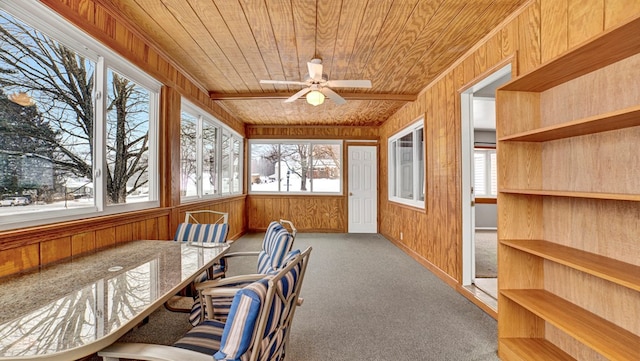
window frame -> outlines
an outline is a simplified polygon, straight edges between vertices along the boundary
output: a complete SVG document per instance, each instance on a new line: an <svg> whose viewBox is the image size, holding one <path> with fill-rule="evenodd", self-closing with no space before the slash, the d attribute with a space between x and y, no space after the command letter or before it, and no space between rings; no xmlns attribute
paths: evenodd
<svg viewBox="0 0 640 361"><path fill-rule="evenodd" d="M248 139L248 159L246 183L247 189L249 194L258 195L275 195L312 196L340 196L344 194L344 141L337 139L323 139L319 140L305 139ZM340 161L341 159L339 190L335 192L313 192L313 178L310 178L311 190L307 191L287 191L285 190L271 191L252 190L252 162L251 153L253 144L260 144L264 145L271 144L285 145L308 144L312 147L316 145L338 145L340 149ZM310 162L313 163L313 158Z"/></svg>
<svg viewBox="0 0 640 361"><path fill-rule="evenodd" d="M422 209L426 209L426 172L425 125L424 118L422 117L388 138L388 156L387 160L388 172L388 201L398 203ZM395 171L398 167L400 154L396 150L398 141L409 134L413 134L412 143L412 157L413 162L412 169L412 199L404 198L396 195L399 191L398 187L402 182L401 178L402 172ZM416 144L417 140L417 136L420 131L422 134L422 144ZM421 194L423 199L419 199ZM422 179L419 178L422 174Z"/></svg>
<svg viewBox="0 0 640 361"><path fill-rule="evenodd" d="M474 154L474 181L473 185L474 189L474 196L477 198L489 198L493 199L497 198L497 155L495 147L483 147L475 146L473 150ZM480 153L484 155L485 168L484 175L484 181L485 189L489 192L482 193L478 193L478 189L475 182L476 178L475 155ZM496 160L495 166L492 167L491 155L493 155ZM492 190L492 184L496 184L495 193Z"/></svg>
<svg viewBox="0 0 640 361"><path fill-rule="evenodd" d="M245 139L239 134L212 115L198 106L183 97L181 100L181 124L182 122L182 113L186 112L196 119L196 127L197 131L196 138L196 171L197 175L196 186L196 195L182 196L182 188L180 188L180 204L203 200L236 196L242 194L243 190L240 186L236 192L229 182L229 192L223 192L222 162L223 158L223 137L227 136L233 149L234 142L239 142L239 152L238 161L242 162L243 158L244 142ZM203 183L203 177L204 161L202 132L205 123L216 129L216 159L215 164L217 177L215 187L219 192L208 194L204 194ZM228 168L230 173L233 174L233 166L234 160L232 151L228 161ZM239 184L242 185L243 173L243 166L240 162L238 169L238 174Z"/></svg>
<svg viewBox="0 0 640 361"><path fill-rule="evenodd" d="M93 104L94 108L94 129L93 162L92 166L94 193L94 204L88 207L39 211L0 216L0 230L12 229L17 227L34 226L147 209L160 207L159 176L159 128L160 94L162 83L123 57L42 4L37 2L13 2L9 4L0 1L0 9L16 18L79 55L95 63ZM107 113L106 109L107 93L107 74L109 70L116 72L143 88L149 91L148 156L149 199L145 201L107 205L106 193L107 145Z"/></svg>

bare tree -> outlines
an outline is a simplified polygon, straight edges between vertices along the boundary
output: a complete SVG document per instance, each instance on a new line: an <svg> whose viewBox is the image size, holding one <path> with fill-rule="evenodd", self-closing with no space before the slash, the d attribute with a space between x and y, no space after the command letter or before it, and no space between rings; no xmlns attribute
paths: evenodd
<svg viewBox="0 0 640 361"><path fill-rule="evenodd" d="M197 169L197 165L195 157L197 149L197 124L191 121L181 123L181 134L180 138L181 148L181 160L180 164L181 168L181 195L186 197L186 191L190 181L194 183L197 181L195 177Z"/></svg>
<svg viewBox="0 0 640 361"><path fill-rule="evenodd" d="M47 36L0 11L0 41L3 45L0 50L0 84L6 91L30 93L46 123L53 130L39 140L49 144L49 149L55 149L50 159L60 177L77 176L93 180L95 121L93 96L94 90L95 62L82 56ZM112 78L112 97L107 109L114 112L114 133L108 136L115 141L107 150L108 156L113 155L113 161L108 170L107 189L108 201L114 203L124 203L127 194L134 192L148 182L144 175L147 167L148 129L138 128L147 120L141 120L141 103L144 99L133 83L115 74ZM41 124L25 122L23 131L29 132L38 128Z"/></svg>
<svg viewBox="0 0 640 361"><path fill-rule="evenodd" d="M146 156L148 149L148 129L139 129L145 122L128 121L135 118L140 114L144 118L148 109L144 107L148 102L148 95L140 91L136 84L114 73L111 87L110 101L107 107L108 115L108 124L107 169L108 173L107 184L108 201L114 203L125 203L127 195L148 183L148 179L145 175L148 164L148 160Z"/></svg>

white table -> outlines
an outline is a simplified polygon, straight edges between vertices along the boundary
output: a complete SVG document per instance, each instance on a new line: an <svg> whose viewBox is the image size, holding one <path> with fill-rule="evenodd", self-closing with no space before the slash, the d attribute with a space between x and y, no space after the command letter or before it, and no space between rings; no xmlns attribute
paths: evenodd
<svg viewBox="0 0 640 361"><path fill-rule="evenodd" d="M200 247L181 242L167 241L133 241L61 262L32 272L0 279L0 360L29 360L36 359L59 360L71 360L90 355L111 344L144 319L228 251L228 246Z"/></svg>

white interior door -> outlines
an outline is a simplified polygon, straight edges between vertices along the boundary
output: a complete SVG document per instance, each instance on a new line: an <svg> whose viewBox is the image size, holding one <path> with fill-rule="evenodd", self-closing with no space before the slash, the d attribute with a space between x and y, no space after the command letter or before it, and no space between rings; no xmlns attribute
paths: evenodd
<svg viewBox="0 0 640 361"><path fill-rule="evenodd" d="M348 233L377 233L377 146L348 146Z"/></svg>

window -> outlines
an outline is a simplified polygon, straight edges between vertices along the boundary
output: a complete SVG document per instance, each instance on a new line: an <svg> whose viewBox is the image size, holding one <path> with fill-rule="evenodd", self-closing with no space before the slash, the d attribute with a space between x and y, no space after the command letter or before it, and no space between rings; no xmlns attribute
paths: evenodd
<svg viewBox="0 0 640 361"><path fill-rule="evenodd" d="M310 141L306 140L286 141L276 141L250 140L250 165L249 190L254 193L262 192L277 193L313 193L342 194L342 166L342 141Z"/></svg>
<svg viewBox="0 0 640 361"><path fill-rule="evenodd" d="M389 178L389 200L414 206L424 208L425 192L424 146L424 131L423 120L420 120L404 130L389 139L388 148L389 154L388 158Z"/></svg>
<svg viewBox="0 0 640 361"><path fill-rule="evenodd" d="M27 200L21 207L0 207L0 228L10 228L19 222L21 226L60 221L93 215L109 214L158 206L157 132L160 83L138 69L37 2L0 3L0 40L3 44L0 53L0 185L2 198L21 197Z"/></svg>
<svg viewBox="0 0 640 361"><path fill-rule="evenodd" d="M496 151L495 149L488 149L474 148L474 192L476 197L485 197L489 198L493 197L497 197L497 174Z"/></svg>
<svg viewBox="0 0 640 361"><path fill-rule="evenodd" d="M183 99L181 115L181 163L180 188L182 201L188 201L210 196L232 195L241 193L240 179L242 179L242 150L243 138L223 126L223 124L201 109Z"/></svg>

